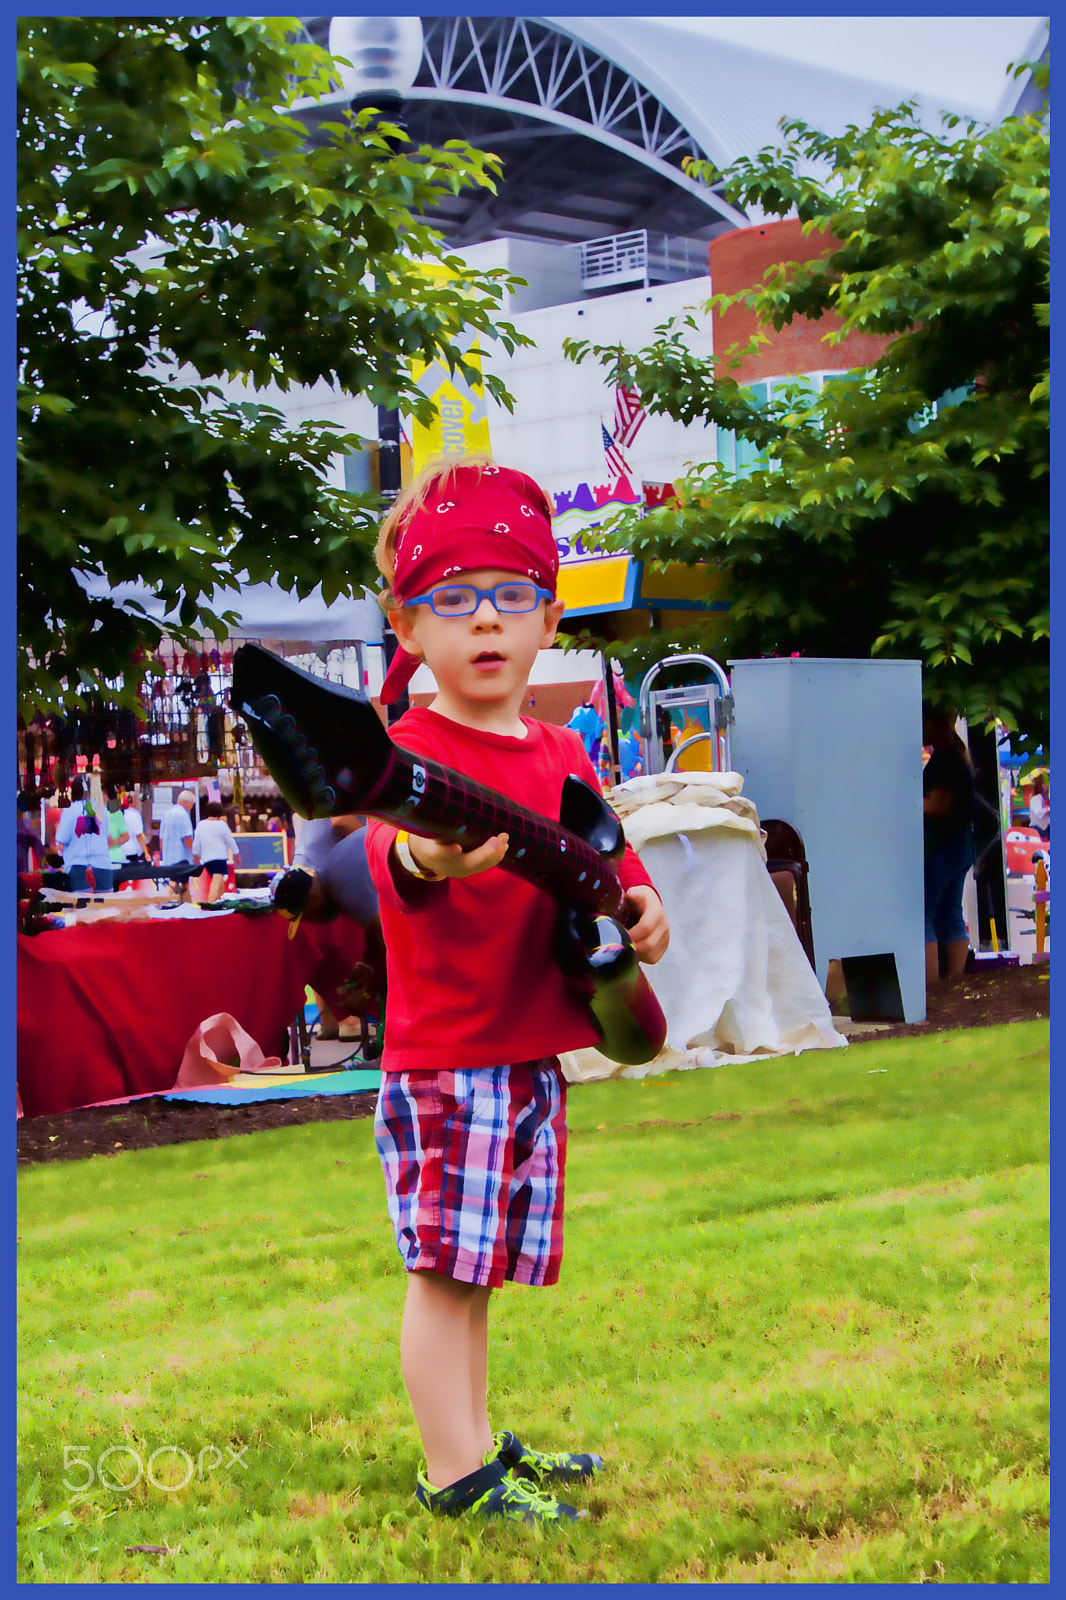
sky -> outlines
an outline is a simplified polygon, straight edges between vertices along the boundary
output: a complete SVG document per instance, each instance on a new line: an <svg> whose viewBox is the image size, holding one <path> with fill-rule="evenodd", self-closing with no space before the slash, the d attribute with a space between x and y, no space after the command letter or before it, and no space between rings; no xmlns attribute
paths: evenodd
<svg viewBox="0 0 1066 1600"><path fill-rule="evenodd" d="M681 28L918 92L945 93L987 113L995 109L1009 82L1005 72L1009 63L1024 59L1031 37L1042 20L1041 16L882 16L662 17L657 20Z"/></svg>

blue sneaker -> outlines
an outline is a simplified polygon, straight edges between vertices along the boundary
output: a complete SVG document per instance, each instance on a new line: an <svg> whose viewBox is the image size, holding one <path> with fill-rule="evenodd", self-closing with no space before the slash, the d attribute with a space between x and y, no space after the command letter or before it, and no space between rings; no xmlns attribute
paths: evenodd
<svg viewBox="0 0 1066 1600"><path fill-rule="evenodd" d="M498 1452L497 1459L504 1461L515 1476L540 1485L548 1483L570 1483L593 1479L603 1466L603 1459L598 1455L589 1453L553 1452L542 1452L522 1444L512 1432L506 1431L493 1436Z"/></svg>
<svg viewBox="0 0 1066 1600"><path fill-rule="evenodd" d="M479 1469L443 1489L435 1489L420 1470L415 1495L419 1503L435 1514L454 1516L473 1514L532 1524L539 1524L581 1519L587 1515L541 1491L526 1479L514 1476L503 1459L496 1455Z"/></svg>

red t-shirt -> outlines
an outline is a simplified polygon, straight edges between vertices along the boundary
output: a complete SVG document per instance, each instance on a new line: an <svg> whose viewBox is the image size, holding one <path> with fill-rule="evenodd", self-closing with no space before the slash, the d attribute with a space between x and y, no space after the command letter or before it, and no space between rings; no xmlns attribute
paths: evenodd
<svg viewBox="0 0 1066 1600"><path fill-rule="evenodd" d="M546 890L499 868L438 884L418 881L401 866L390 867L389 854L397 830L390 824L371 819L366 833L367 861L377 890L387 955L388 997L382 1070L389 1072L488 1067L535 1059L597 1043L598 1034L582 998L564 981L552 954L558 905ZM596 786L595 773L575 731L525 718L525 739L471 729L427 709L408 710L390 731L398 744L456 770L553 820L558 818L563 782L571 773ZM629 847L615 869L625 887L652 882L635 853Z"/></svg>

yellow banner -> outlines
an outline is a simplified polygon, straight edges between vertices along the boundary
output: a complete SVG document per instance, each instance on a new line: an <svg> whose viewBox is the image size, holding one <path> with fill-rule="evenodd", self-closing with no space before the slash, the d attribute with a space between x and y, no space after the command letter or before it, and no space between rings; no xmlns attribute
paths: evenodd
<svg viewBox="0 0 1066 1600"><path fill-rule="evenodd" d="M632 603L631 555L621 552L595 559L562 563L559 571L557 596L564 601L567 611L575 614L624 608Z"/></svg>
<svg viewBox="0 0 1066 1600"><path fill-rule="evenodd" d="M458 456L474 452L489 453L492 448L483 386L479 383L471 385L459 371L453 376L442 362L412 363L412 376L422 392L435 403L435 415L430 425L422 425L415 418L410 418L412 463L413 472L417 475L429 462L441 457ZM465 359L480 372L481 358L477 332L459 337L457 343ZM422 263L422 270L430 277L442 279L453 275L439 263Z"/></svg>

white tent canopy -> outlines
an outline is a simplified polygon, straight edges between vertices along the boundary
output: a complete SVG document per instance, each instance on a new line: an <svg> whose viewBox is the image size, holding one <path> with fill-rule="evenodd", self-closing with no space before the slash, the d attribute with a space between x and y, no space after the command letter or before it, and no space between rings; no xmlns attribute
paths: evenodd
<svg viewBox="0 0 1066 1600"><path fill-rule="evenodd" d="M376 600L366 595L357 599L341 597L327 606L319 585L305 598L299 598L294 590L286 593L277 582L218 588L213 591L211 605L216 612L234 611L240 623L229 631L232 638L260 638L316 642L353 641L382 645L384 616ZM76 573L77 580L91 598L110 598L117 607L128 610L131 601L157 621L177 620L177 606L169 608L144 585L125 583L112 587L105 577Z"/></svg>

